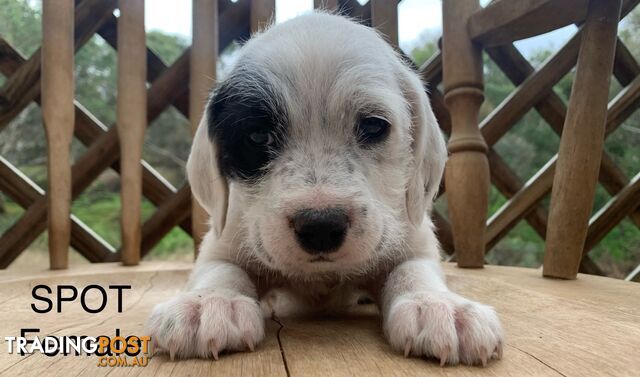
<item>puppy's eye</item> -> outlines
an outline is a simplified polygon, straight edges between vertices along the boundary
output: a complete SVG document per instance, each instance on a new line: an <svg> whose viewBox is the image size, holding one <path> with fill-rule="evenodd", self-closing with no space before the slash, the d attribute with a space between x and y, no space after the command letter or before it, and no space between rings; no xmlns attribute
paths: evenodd
<svg viewBox="0 0 640 377"><path fill-rule="evenodd" d="M384 140L388 134L390 126L386 120L378 117L367 117L360 120L356 131L358 140L361 144L372 144L380 142Z"/></svg>
<svg viewBox="0 0 640 377"><path fill-rule="evenodd" d="M248 138L251 143L257 146L269 146L273 144L274 140L272 133L268 131L263 131L262 130L258 131L252 132L248 134Z"/></svg>

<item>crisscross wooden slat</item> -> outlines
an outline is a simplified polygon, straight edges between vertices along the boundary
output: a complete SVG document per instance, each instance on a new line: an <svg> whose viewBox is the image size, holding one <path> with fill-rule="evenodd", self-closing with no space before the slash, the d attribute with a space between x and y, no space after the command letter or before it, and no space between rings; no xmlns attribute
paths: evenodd
<svg viewBox="0 0 640 377"><path fill-rule="evenodd" d="M469 33L474 41L486 47L501 45L542 34L571 24L583 21L586 15L586 7L589 0L530 0L510 1L494 1L481 10L475 13L470 19L468 25Z"/></svg>
<svg viewBox="0 0 640 377"><path fill-rule="evenodd" d="M97 139L99 134L111 132L112 136L100 140L100 147L93 147L97 151L101 150L115 158L111 166L119 172L118 151L113 149L113 131L109 131L103 126L83 108L76 102L76 114L80 113L76 123L76 134L86 145ZM164 201L176 190L143 161L143 189L145 194L156 206ZM247 25L246 20L245 14L248 9L246 1L238 4L224 7L223 15L227 21L222 25L233 25L219 36L224 46L228 45L235 37L230 32L239 32L241 36L247 34L242 25ZM188 101L186 86L179 89L177 85L189 81L174 73L167 76L175 76L174 81L160 80L152 88L167 95L175 95L173 102L183 114L187 115ZM21 247L14 247L16 242L8 242L3 244L8 248L12 248L13 252L17 255L42 232L31 226L29 231L20 226L16 226L5 232L0 240L21 240ZM19 55L4 40L0 39L0 52L7 50L6 54L1 54L4 62L2 66L5 70L17 66ZM115 46L117 41L115 30L117 21L113 15L109 15L99 31L108 43ZM150 65L149 75L153 80L166 68L160 59L152 52L148 50L147 54ZM186 72L184 65L188 64L188 50L172 67L173 72ZM103 168L96 173L87 176L83 175L78 180L79 186L85 187L102 172ZM91 169L91 159L86 159L77 167L75 176ZM24 216L29 215L30 221L43 218L36 204L31 212L27 211ZM163 110L163 105L156 106L154 101L154 107L150 107L149 111L154 118ZM174 220L182 217L165 214L166 218L162 219L167 224L176 224ZM190 231L190 222L188 216L182 223L183 230ZM244 23L238 21L245 16ZM143 240L146 246L150 243Z"/></svg>
<svg viewBox="0 0 640 377"><path fill-rule="evenodd" d="M223 25L228 27L220 36L223 46L228 45L235 37L246 37L248 33L247 22L248 4L245 0L238 3L222 7L224 20ZM154 204L158 205L175 192L174 188L147 164L143 161L143 192ZM78 24L89 24L93 27L99 28L98 32L114 47L117 43L117 35L116 30L117 20L110 9L108 14L100 15L96 8L91 15L95 17L100 16L100 22L93 20L85 21L84 16L88 8L76 9L76 20ZM100 134L106 132L107 128L103 126L80 105L76 101L76 123L75 132L81 141L88 144L95 140ZM43 228L29 226L25 228L17 224L3 234L1 240L20 240L20 246L16 246L15 241L2 243L6 249L11 249L13 254L18 255L41 233ZM2 39L0 39L0 55L2 63L3 74L8 75L7 70L17 70L22 59L16 51ZM152 80L166 69L161 60L152 52L148 50L147 55L150 66L149 75ZM173 102L183 114L187 114L188 100L186 89L180 90L172 86L167 90L180 95ZM38 204L24 215L30 224L34 221L43 219ZM191 227L188 217L181 222L182 228L190 234ZM119 172L119 158L116 153L116 158L110 166ZM173 220L181 217L172 217L168 215L164 220L169 224L174 224ZM76 32L76 35L81 34L84 41L88 40L91 36ZM86 186L96 177L89 177L88 182L82 182ZM36 91L40 87L36 84L32 86ZM38 94L31 95L38 101ZM24 72L29 72L27 68L22 68ZM158 108L152 111L159 112Z"/></svg>
<svg viewBox="0 0 640 377"><path fill-rule="evenodd" d="M104 132L72 166L72 198L77 197L88 185L119 158L119 146L116 126ZM173 101L180 94L185 92L185 82L188 82L188 58L189 50L187 50L180 59L154 82L148 90L148 101L147 114L149 121L155 119L167 105ZM12 250L22 250L40 234L34 226L14 226L0 237L0 244ZM22 217L29 217L31 222L45 222L46 211L41 200L36 200ZM15 241L9 243L8 239L21 240L20 246L15 245Z"/></svg>
<svg viewBox="0 0 640 377"><path fill-rule="evenodd" d="M426 62L420 69L421 76L426 83L430 86L429 95L432 107L442 131L448 136L451 131L451 121L448 109L444 103L444 98L436 86L442 81L442 61L440 53L436 53L433 57ZM517 175L502 159L492 148L489 148L488 157L492 182L505 197L510 198L518 192L523 186ZM525 216L527 221L540 236L544 239L546 232L546 218L547 214L545 209L538 205L535 208L532 213ZM450 226L436 211L434 215L438 229L445 227L439 233L439 237L443 245L444 250L449 254L453 253L453 249L448 249L450 244L452 248L452 239L444 239L440 237L452 237ZM492 248L499 239L511 229L506 229L503 233L494 238L495 242L486 244L487 250Z"/></svg>
<svg viewBox="0 0 640 377"><path fill-rule="evenodd" d="M582 37L582 28L557 52L545 61L543 65L525 80L489 115L481 122L480 126L483 135L488 145L492 146L520 119L537 103L549 94L553 87L561 78L567 74L576 63ZM635 7L640 1L636 0L629 0L624 3L622 14L623 17Z"/></svg>
<svg viewBox="0 0 640 377"><path fill-rule="evenodd" d="M511 198L526 186L520 180L520 179L492 148L488 154L492 177L492 182L507 199ZM547 220L548 214L546 210L538 204L531 207L523 216L531 226L543 240L546 236ZM499 240L512 229L508 227L497 228L498 233L494 235L493 230L488 228L485 237L486 250L490 250ZM490 219L487 224L492 224Z"/></svg>
<svg viewBox="0 0 640 377"><path fill-rule="evenodd" d="M29 208L34 201L44 199L45 192L6 160L0 156L0 189L18 204L24 208ZM114 248L97 235L79 219L72 215L71 218L71 233L70 242L72 247L92 262L114 261L116 257ZM6 268L19 254L23 250L19 249L10 249L0 245L0 268ZM42 232L45 228L45 222L40 225Z"/></svg>
<svg viewBox="0 0 640 377"><path fill-rule="evenodd" d="M606 204L591 218L582 255L584 258L588 252L596 245L626 216L630 213L640 208L640 172L631 180L630 184L623 189Z"/></svg>
<svg viewBox="0 0 640 377"><path fill-rule="evenodd" d="M183 193L188 188L183 188L167 202L163 204L162 208L158 208L156 212L143 226L142 252L144 256L166 233L172 229L176 222L182 218L183 210L191 206L191 198ZM225 2L220 4L219 28L220 34L219 44L222 50L233 40L231 33L235 32L237 38L248 38L250 31L250 14L248 6L249 1L239 1L235 6ZM252 27L259 27L273 21L274 9L270 9L266 5L262 9L262 16L258 17L254 11L254 23ZM223 8L222 4L227 4Z"/></svg>
<svg viewBox="0 0 640 377"><path fill-rule="evenodd" d="M107 132L108 128L92 115L77 101L75 101L75 123L74 132L76 137L85 145L89 145L99 137L103 133ZM153 204L158 205L177 190L156 171L144 161L142 161L143 171L143 193ZM0 62L5 62L0 65L0 72L6 76L10 76L24 60L6 41L0 38ZM156 57L156 59L147 59L152 62L152 70L156 73L151 77L154 79L167 68L152 51L148 50L146 54ZM190 234L190 222L186 221L181 223L181 228ZM174 102L175 106L184 113L183 101L179 99ZM118 158L111 166L114 171L119 172L120 166ZM36 97L36 103L40 103L40 99ZM158 63L162 66L158 68Z"/></svg>
<svg viewBox="0 0 640 377"><path fill-rule="evenodd" d="M504 232L503 227L513 227L523 216L526 212L546 195L550 192L552 184L552 177L555 172L555 165L556 155L531 178L525 185L524 189L519 192L500 209L489 221L487 230L488 234L487 238L495 237L499 234ZM612 125L611 130L616 129Z"/></svg>
<svg viewBox="0 0 640 377"><path fill-rule="evenodd" d="M523 188L514 195L492 216L488 220L486 240L488 244L495 244L500 237L504 235L532 209L544 196L550 192L555 170L556 156L555 156L525 183Z"/></svg>
<svg viewBox="0 0 640 377"><path fill-rule="evenodd" d="M5 83L0 92L0 131L27 106L40 95L41 52L39 48ZM80 49L112 14L117 4L116 0L85 0L80 2L75 11L75 28L74 47L76 51Z"/></svg>
<svg viewBox="0 0 640 377"><path fill-rule="evenodd" d="M537 103L549 94L555 84L570 71L575 64L578 54L582 32L578 31L560 50L549 58L542 66L526 79L490 114L481 122L480 126L483 135L488 145L492 146Z"/></svg>
<svg viewBox="0 0 640 377"><path fill-rule="evenodd" d="M107 14L101 15L101 23L93 23L93 26L99 27L99 32L109 43L113 45L116 43L114 39L116 35L115 28L115 18L111 13ZM241 37L249 34L243 31L243 22L239 22L238 17L242 17L242 13L248 10L248 2L240 2L238 7L237 5L231 6L227 5L229 16L229 26L233 26L240 36ZM95 139L97 127L93 127L93 131L90 127L80 127L80 130L76 132L80 137L86 141L91 138ZM92 176L86 176L82 179L79 179L73 187L86 187L91 180ZM146 171L149 168L145 169L145 182L150 181L153 183L166 183L159 179L155 179L160 177L151 175ZM156 201L160 201L168 194L165 189L163 193L159 193L155 190L148 192L149 196L155 197ZM81 119L95 120L86 110L77 108L76 113L80 112L82 114ZM105 149L107 153L113 151L107 139L107 141L101 141L102 144L100 148L94 147L96 149ZM81 172L87 170L89 164L79 161L80 163L75 169ZM225 45L234 37L227 33L223 33L222 38L227 37L228 41L225 41ZM86 121L80 123L95 126L95 122L87 122ZM91 32L82 37L87 40L90 38ZM150 54L152 62L155 56L156 55ZM31 97L36 98L38 94L34 93ZM117 165L117 159L112 165ZM225 18L223 18L222 22L224 25ZM183 105L187 101L181 101ZM37 211L35 218L38 218ZM19 113L19 108L15 110ZM33 207L37 209L37 205ZM159 66L157 63L155 67ZM186 96L182 96L181 99L185 97ZM176 100L177 103L180 100ZM39 233L38 231L33 233ZM221 7L222 9L226 7ZM105 24L101 26L100 24Z"/></svg>
<svg viewBox="0 0 640 377"><path fill-rule="evenodd" d="M187 218L183 220L182 212L183 206L189 207L192 199L176 194L160 205L166 207L177 209L173 211L162 211L158 207L155 214L143 224L141 249L143 256L177 224L190 224L189 213L186 214ZM235 39L246 39L249 35L249 1L243 0L236 3L223 2L219 3L219 22L220 26L219 43L220 48L224 49ZM113 23L109 22L99 32L107 42L115 48L117 44L117 37ZM182 114L188 117L189 102L187 93L183 93L172 102ZM154 66L163 63L158 59ZM150 56L149 50L146 56Z"/></svg>
<svg viewBox="0 0 640 377"><path fill-rule="evenodd" d="M513 46L500 46L502 47L486 49L488 53L508 77L517 85L524 81L534 70ZM558 134L560 135L566 109L562 101L556 94L551 91L548 96L535 105L536 109ZM600 179L607 191L614 195L624 187L628 181L622 172L616 167L605 153L602 161ZM616 56L615 73L621 83L625 84L633 77L638 74L637 64L619 40ZM521 213L517 220L510 223L507 228L494 229L495 225L490 220L487 241L489 245L493 244L515 224L522 217ZM633 105L614 102L616 109L624 109L627 113L618 117L614 111L609 113L609 127L616 127L617 123L614 118L622 120L629 115ZM626 11L630 10L638 1L626 3ZM635 223L637 215L634 213L630 215ZM497 221L498 216L492 218Z"/></svg>
<svg viewBox="0 0 640 377"><path fill-rule="evenodd" d="M524 81L526 77L535 71L514 46L502 46L498 48L486 49L489 55L503 71L512 82L517 85ZM535 105L536 109L558 135L561 134L566 112L566 107L561 99L552 90L548 96ZM622 172L612 163L611 158L604 152L601 167L601 181L603 185L611 195L615 195L626 185L628 181ZM487 245L493 245L516 224L518 219L499 225L489 220L487 241ZM614 122L616 111L608 116L609 127L617 127L618 122ZM627 66L628 62L621 62L616 64ZM632 219L635 223L637 216L634 212ZM618 104L611 107L617 109L622 106ZM492 218L498 220L497 215ZM618 103L615 99L612 104Z"/></svg>
<svg viewBox="0 0 640 377"><path fill-rule="evenodd" d="M0 71L3 75L8 77L18 70L18 69L25 61L23 57L0 35Z"/></svg>
<svg viewBox="0 0 640 377"><path fill-rule="evenodd" d="M525 219L542 238L546 236L547 212L539 203L551 190L555 166L555 157L524 185L512 169L491 147L533 107L557 134L561 134L567 110L565 104L551 89L575 64L583 34L582 27L573 39L535 71L511 44L486 50L517 88L480 125L481 132L488 145L487 154L493 184L509 201L487 223L486 248L493 247L520 219ZM605 151L601 159L599 177L601 184L614 197L590 220L581 268L599 269L585 254L626 215L640 227L640 210L635 204L638 200L638 175L631 182ZM156 211L142 226L141 252L143 256L178 223L187 231L191 230L189 186L183 186L177 191L143 160L143 194L157 206ZM9 165L0 165L0 177L11 177L11 183L1 182L0 188L27 210L18 222L0 238L0 264L12 260L45 229L46 202L38 188ZM73 167L73 194L78 195L107 167L120 171L118 133L104 126L76 101L75 106L75 136L89 148ZM0 130L33 100L39 102L39 71L34 68L40 62L39 51L26 61L0 37L0 72L9 77L0 91ZM191 62L187 51L169 69L154 53L147 49L147 79L157 93L149 92L148 118L153 119L172 103L183 115L193 117L194 108L199 108L189 98L187 85ZM515 19L533 19L527 12L504 19L497 29L489 22L480 34L477 21L499 7L519 7L523 5L502 1L470 16L470 30L476 41L484 43L483 48L519 38L517 31L501 37L496 31L501 27L535 34L559 20L564 23L583 20L582 11L555 0L527 0L528 5L559 6L571 17L558 13L529 29L526 22L514 23ZM219 2L219 38L221 50L233 39L248 37L250 32L258 30L273 18L274 1L241 0L236 3L225 1ZM640 67L624 44L618 39L613 73L624 88L607 107L606 136L614 131L640 104ZM96 32L110 45L117 49L117 18L109 11L94 13L96 9L115 8L115 1L76 0L76 50ZM120 255L72 215L71 220L71 244L92 261L112 259ZM432 106L442 128L448 134L451 129L451 116L442 95L435 86L442 80L442 60L439 53L421 67L423 78L433 84L430 93ZM327 1L333 8L341 7L341 12L362 18L363 23L389 29L384 35L392 35L397 29L389 25L376 6L397 12L397 8L382 2L370 2L362 6L356 0ZM434 221L440 229L439 236L445 250L453 252L452 224L434 210ZM628 13L640 0L624 0L623 14ZM461 87L474 87L477 82L463 82ZM103 6L98 8L87 5L96 2ZM453 117L459 117L460 113L454 110ZM444 86L450 91L459 88ZM106 156L108 161L99 161Z"/></svg>
<svg viewBox="0 0 640 377"><path fill-rule="evenodd" d="M486 50L489 55L505 74L515 85L519 85L530 75L535 71L530 64L520 53L516 48L511 45L506 45L498 48L491 48ZM542 117L552 128L559 135L561 134L567 107L556 93L551 91L548 96L535 105L535 108ZM613 163L610 157L604 152L601 166L600 181L610 194L614 195L618 192L627 184L628 180L625 176ZM628 70L633 71L633 66L634 60L624 59L617 53L614 63L614 67L619 67L623 70ZM612 117L619 117L614 113L609 113L608 118L610 122ZM629 82L619 77L618 78L624 86ZM636 217L633 213L631 216L635 218Z"/></svg>
<svg viewBox="0 0 640 377"><path fill-rule="evenodd" d="M574 279L577 275L587 230L588 222L593 201L604 142L605 125L607 113L607 96L613 65L617 29L621 6L621 0L602 2L593 0L589 2L587 17L583 30L583 38L576 73L562 135L553 186L549 218L549 224L545 247L543 275L547 276Z"/></svg>
<svg viewBox="0 0 640 377"><path fill-rule="evenodd" d="M161 204L154 213L144 224L142 228L142 233L141 254L143 257L178 223L188 218L191 211L191 190L189 185L185 185L178 190L176 194ZM174 219L169 222L168 219Z"/></svg>
<svg viewBox="0 0 640 377"><path fill-rule="evenodd" d="M541 114L552 126L560 134L566 109L563 103L551 90L554 84L571 69L577 57L582 31L580 30L566 46L545 62L542 68L535 72L523 57L524 67L521 62L507 61L506 66L511 65L515 72L510 78L517 85L524 82L491 114L481 124L482 133L490 147L505 133L534 105ZM489 222L487 242L489 246L496 243L521 218L530 214L534 206L551 189L538 186L544 177L550 178L554 165L552 161L541 171L540 180L534 179L528 183L536 183L532 190L525 186L525 191L519 192L514 201L506 203L517 213L517 218L506 227L492 226L493 220L504 220L505 213L499 212ZM607 190L613 195L624 189L628 189L627 180L623 172L619 170L605 152L602 158L600 179ZM624 100L612 101L608 113L610 120L607 124L614 129L635 110L637 106L632 85L623 90ZM638 74L634 71L635 62L624 45L618 41L618 45L622 45L616 56L615 74L624 86L626 81L618 76L625 75L628 82ZM508 175L506 171L495 170L500 160L492 163L492 180L501 191L506 191L497 180ZM638 0L624 1L623 14L627 13L637 5ZM542 216L534 227L541 235L546 227L546 219ZM509 77L509 74L504 62L501 67ZM627 211L634 223L636 215ZM517 6L507 2L503 2L505 6ZM516 210L518 202L523 206ZM501 60L494 59L500 66ZM520 202L524 198L526 203Z"/></svg>
<svg viewBox="0 0 640 377"><path fill-rule="evenodd" d="M624 43L618 38L616 43L616 47L614 67L614 75L623 86L628 85L634 78L640 74L640 66Z"/></svg>
<svg viewBox="0 0 640 377"><path fill-rule="evenodd" d="M420 67L419 71L424 81L430 88L428 92L435 115L443 132L448 136L451 131L451 120L442 95L437 88L442 79L442 61L440 53L436 53ZM523 186L518 177L508 166L496 152L489 148L488 156L492 182L505 197L510 198L518 192ZM453 254L453 242L450 224L434 209L433 215L439 239L445 252L449 255ZM531 213L525 216L527 221L540 236L544 239L546 232L546 220L547 214L545 209L538 205ZM487 249L491 249L498 240L511 229L510 228L492 239L496 242L486 244ZM439 195L444 192L442 189Z"/></svg>

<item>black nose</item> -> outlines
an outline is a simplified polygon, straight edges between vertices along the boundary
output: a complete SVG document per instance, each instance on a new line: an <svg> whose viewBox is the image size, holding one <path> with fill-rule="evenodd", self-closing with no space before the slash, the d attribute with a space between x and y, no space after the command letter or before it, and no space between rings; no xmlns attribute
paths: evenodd
<svg viewBox="0 0 640 377"><path fill-rule="evenodd" d="M292 225L299 243L308 253L313 254L336 251L344 241L349 223L349 219L345 210L341 208L327 208L323 209L305 209L298 212L292 217Z"/></svg>

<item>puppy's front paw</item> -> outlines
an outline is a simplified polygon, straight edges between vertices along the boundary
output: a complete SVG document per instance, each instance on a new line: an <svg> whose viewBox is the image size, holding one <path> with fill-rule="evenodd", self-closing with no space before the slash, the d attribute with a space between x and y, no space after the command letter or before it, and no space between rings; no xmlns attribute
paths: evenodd
<svg viewBox="0 0 640 377"><path fill-rule="evenodd" d="M401 296L394 300L385 321L385 331L391 345L397 351L404 352L405 356L409 355L433 357L440 359L441 365L462 363L471 365L476 364L486 365L487 361L493 358L499 359L502 355L503 333L499 320L493 308L469 300L450 292L444 293L421 293Z"/></svg>
<svg viewBox="0 0 640 377"><path fill-rule="evenodd" d="M157 349L162 352L168 352L172 360L176 356L182 358L195 357L208 358L212 357L217 360L219 352L226 350L234 351L249 350L253 351L255 347L264 337L264 320L258 303L252 298L230 291L195 291L182 293L168 302L157 305L154 309L147 325L148 330Z"/></svg>

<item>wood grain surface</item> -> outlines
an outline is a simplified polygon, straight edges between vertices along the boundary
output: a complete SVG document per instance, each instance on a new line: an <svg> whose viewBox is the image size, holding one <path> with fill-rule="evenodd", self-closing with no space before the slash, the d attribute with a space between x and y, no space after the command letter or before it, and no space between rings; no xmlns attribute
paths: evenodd
<svg viewBox="0 0 640 377"><path fill-rule="evenodd" d="M267 319L267 337L254 353L225 354L218 360L193 360L171 361L164 355L154 356L146 367L97 367L97 357L47 356L36 354L25 357L8 353L4 336L19 335L21 328L40 327L40 335L114 335L117 327L124 334L144 335L144 323L154 305L176 295L185 284L191 265L165 262L143 262L138 266L124 268L115 263L84 266L62 271L42 271L27 276L10 270L0 275L0 375L57 375L64 376L87 375L144 375L299 376L560 376L635 375L640 368L640 361L636 353L640 336L640 285L607 278L580 275L578 280L570 281L541 278L541 270L520 268L487 266L482 270L459 269L452 264L444 265L450 288L468 297L495 306L504 324L507 340L503 360L491 362L486 368L461 366L441 368L435 360L407 358L392 352L383 337L379 318L374 307L363 306L357 312L337 318ZM37 314L31 310L31 288L37 284L72 284L80 289L90 284L131 284L133 288L124 294L123 313L117 313L115 295L111 293L105 310L98 314L87 314L77 302L63 304L62 313ZM87 295L88 306L98 306L97 296Z"/></svg>

